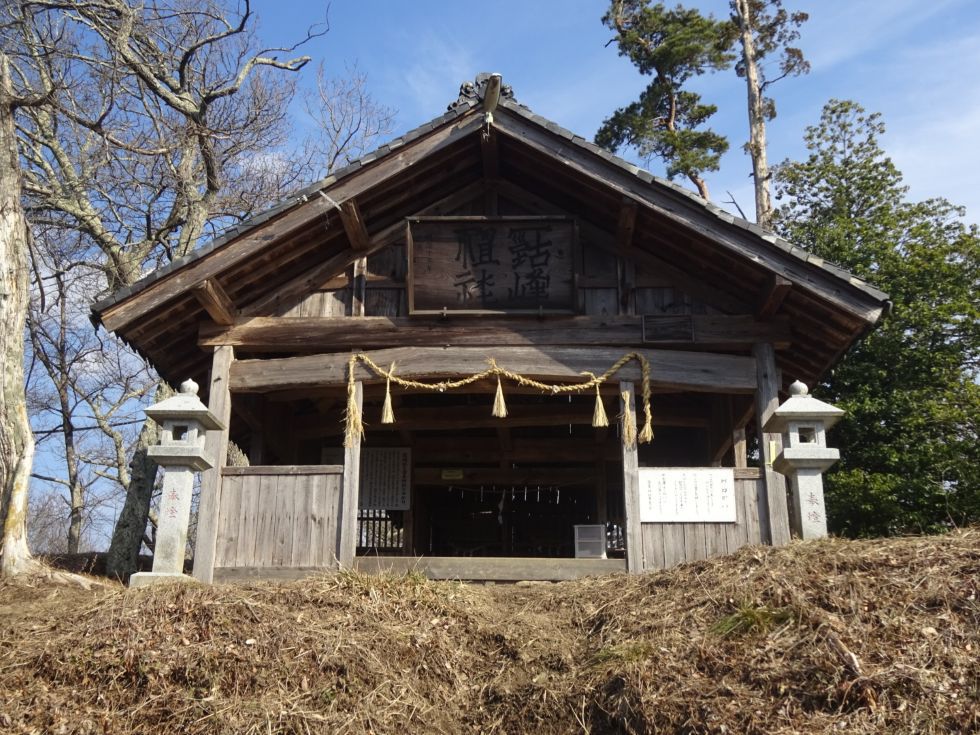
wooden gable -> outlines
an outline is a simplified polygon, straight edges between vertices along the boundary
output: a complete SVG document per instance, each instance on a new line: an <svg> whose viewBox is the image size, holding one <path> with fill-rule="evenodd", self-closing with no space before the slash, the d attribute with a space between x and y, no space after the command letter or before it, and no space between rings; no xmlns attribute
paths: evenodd
<svg viewBox="0 0 980 735"><path fill-rule="evenodd" d="M152 360L164 377L174 380L205 375L212 345L234 344L241 354L293 354L399 344L597 344L679 346L747 353L754 342L772 342L779 350L779 360L788 376L814 381L882 313L885 298L857 281L664 183L655 180L507 100L502 102L488 137L478 99L451 112L301 194L253 224L95 307L95 316ZM410 314L406 220L449 215L475 217L551 217L573 222L577 235L573 263L574 285L567 315L499 316L468 323L461 318ZM356 330L341 321L359 317Z"/></svg>

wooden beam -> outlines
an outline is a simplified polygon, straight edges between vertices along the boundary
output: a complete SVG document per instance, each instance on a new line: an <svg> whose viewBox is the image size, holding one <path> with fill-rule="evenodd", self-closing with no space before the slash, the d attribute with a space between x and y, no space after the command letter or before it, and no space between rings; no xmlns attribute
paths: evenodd
<svg viewBox="0 0 980 735"><path fill-rule="evenodd" d="M523 439L509 449L487 442L486 437L476 437L460 432L460 436L451 438L417 434L413 449L413 457L416 465L441 464L448 467L481 464L499 464L506 461L505 469L511 462L525 465L536 462L557 462L583 464L594 462L598 459L619 460L620 454L618 443L609 441L603 447L571 437ZM510 431L505 426L501 431Z"/></svg>
<svg viewBox="0 0 980 735"><path fill-rule="evenodd" d="M711 466L720 467L731 445L732 435L732 416L730 398L726 396L711 396L711 418L707 433L709 454Z"/></svg>
<svg viewBox="0 0 980 735"><path fill-rule="evenodd" d="M404 408L396 410L396 423L384 427L377 419L380 414L380 408L369 408L367 417L373 431L416 431L488 428L501 430L524 427L547 427L575 425L591 425L593 414L592 406L569 404L565 402L541 405L510 404L506 418L491 416L492 393L488 393L486 409L475 406L428 408ZM297 439L338 436L343 433L343 413L339 411L334 414L295 418L291 423ZM656 408L653 412L653 423L655 427L671 426L705 428L709 422L707 417L679 411Z"/></svg>
<svg viewBox="0 0 980 735"><path fill-rule="evenodd" d="M591 485L597 480L590 470L579 468L526 468L510 469L488 468L461 468L450 464L445 468L436 468L416 467L413 472L413 484L418 485L445 486L479 485L496 486L526 486L579 485Z"/></svg>
<svg viewBox="0 0 980 735"><path fill-rule="evenodd" d="M781 450L781 436L764 432L762 427L779 405L778 391L780 383L773 346L763 343L755 346L753 352L756 359L758 387L756 394L756 429L759 440L765 489L765 507L760 506L760 522L763 528L763 535L773 546L784 545L790 541L788 510L785 478L773 469L772 463Z"/></svg>
<svg viewBox="0 0 980 735"><path fill-rule="evenodd" d="M583 240L603 249L611 254L624 257L641 266L645 272L655 273L704 303L731 313L749 314L752 310L748 303L712 288L702 280L685 272L646 250L639 248L634 244L626 248L626 252L620 252L620 238L593 224L581 216L577 216L521 187L513 182L501 179L497 186L504 195L521 201L536 212L544 214L557 214L576 217Z"/></svg>
<svg viewBox="0 0 980 735"><path fill-rule="evenodd" d="M339 208L339 215L350 245L353 250L360 252L365 252L370 248L371 242L357 201L352 198L342 203Z"/></svg>
<svg viewBox="0 0 980 735"><path fill-rule="evenodd" d="M620 208L616 234L617 264L617 282L619 314L633 314L633 301L632 297L636 278L636 267L634 262L627 257L627 253L632 248L637 216L637 204L632 200L624 198Z"/></svg>
<svg viewBox="0 0 980 735"><path fill-rule="evenodd" d="M481 135L481 150L483 173L484 178L491 182L499 178L499 159L498 138L492 127L488 134Z"/></svg>
<svg viewBox="0 0 980 735"><path fill-rule="evenodd" d="M357 543L357 521L359 492L360 438L358 437L352 446L344 449L344 467L338 513L337 554L338 564L341 569L348 569L353 566ZM355 386L355 400L359 413L363 408L363 386L359 381Z"/></svg>
<svg viewBox="0 0 980 735"><path fill-rule="evenodd" d="M601 372L620 359L623 350L612 348L549 347L449 348L420 347L377 350L365 352L378 366L397 362L399 376L419 379L446 378L472 374L486 370L490 356L502 367L526 376L547 380L581 381L583 371ZM700 352L638 350L652 365L651 386L703 392L748 393L756 389L755 360L749 357ZM258 359L238 361L232 366L231 385L233 391L256 392L294 387L346 385L350 355L344 352L264 360ZM354 369L355 379L375 383L382 380L358 360ZM633 380L640 379L639 366L632 360L620 370L617 377Z"/></svg>
<svg viewBox="0 0 980 735"><path fill-rule="evenodd" d="M692 345L717 349L744 349L760 341L768 341L779 349L785 349L791 345L791 331L789 318L778 317L769 322L759 321L748 315L682 315L644 315L642 319L644 344L663 346L675 346Z"/></svg>
<svg viewBox="0 0 980 735"><path fill-rule="evenodd" d="M351 304L351 317L363 317L365 313L366 281L367 259L365 256L354 261L352 268L352 275L350 279L352 295Z"/></svg>
<svg viewBox="0 0 980 735"><path fill-rule="evenodd" d="M747 451L746 432L744 427L734 429L732 435L732 442L734 457L734 467L741 469L747 468Z"/></svg>
<svg viewBox="0 0 980 735"><path fill-rule="evenodd" d="M220 248L181 267L148 285L129 297L106 308L100 316L107 330L115 331L131 323L175 297L187 288L219 274L232 266L253 258L271 243L300 228L307 227L333 209L335 205L316 195L307 201L297 201L297 205L267 222L249 229L242 236L222 244ZM465 115L369 164L326 188L334 202L345 201L397 176L432 154L479 130L483 124L482 115L475 113ZM337 270L344 271L345 264Z"/></svg>
<svg viewBox="0 0 980 735"><path fill-rule="evenodd" d="M193 575L197 580L209 584L213 581L221 492L221 472L226 462L231 411L231 399L229 381L230 369L234 361L234 349L230 346L222 346L214 348L209 390L209 408L225 428L206 432L205 452L214 466L202 473L198 512L197 532L193 565Z"/></svg>
<svg viewBox="0 0 980 735"><path fill-rule="evenodd" d="M492 128L480 137L481 147L482 171L486 186L484 197L484 213L489 216L497 216L499 211L499 197L496 183L500 176L499 163L499 152L498 139Z"/></svg>
<svg viewBox="0 0 980 735"><path fill-rule="evenodd" d="M271 314L286 305L291 305L303 295L317 290L323 282L335 276L349 267L360 256L352 250L343 249L320 264L281 285L271 292L246 306L243 310L245 316Z"/></svg>
<svg viewBox="0 0 980 735"><path fill-rule="evenodd" d="M757 318L762 319L769 319L775 315L792 288L792 282L781 276L774 274L770 276L767 289L756 311Z"/></svg>
<svg viewBox="0 0 980 735"><path fill-rule="evenodd" d="M283 352L405 346L550 345L695 346L708 349L748 349L761 340L772 342L778 347L790 345L791 334L789 318L778 317L769 322L760 322L749 316L707 315L649 315L641 316L596 317L590 316L531 318L415 317L363 317L354 322L347 317L244 317L229 326L201 324L198 344L205 348L218 344L231 344L253 352Z"/></svg>
<svg viewBox="0 0 980 735"><path fill-rule="evenodd" d="M622 442L622 457L625 519L624 524L627 565L628 572L632 574L643 572L644 562L640 513L639 480L638 448L636 442L629 444ZM620 402L620 414L631 412L634 425L638 427L636 413L634 384L630 381L621 381L620 386L621 391Z"/></svg>
<svg viewBox="0 0 980 735"><path fill-rule="evenodd" d="M322 288L324 284L335 278L360 258L365 257L387 246L404 239L405 225L403 218L374 234L367 250L359 251L345 249L327 259L323 263L279 286L272 292L248 305L243 311L248 316L262 316L274 311L279 305L292 302L303 295ZM441 214L445 209L450 208L482 191L482 184L474 184L453 193L413 214L418 215Z"/></svg>
<svg viewBox="0 0 980 735"><path fill-rule="evenodd" d="M627 253L633 245L633 237L635 229L638 209L636 202L628 198L624 198L620 208L617 226L616 239L616 245L620 255L625 257Z"/></svg>
<svg viewBox="0 0 980 735"><path fill-rule="evenodd" d="M747 302L711 286L704 278L689 273L635 245L624 255L643 268L644 272L654 273L671 283L673 287L683 291L707 305L718 308L732 314L746 314L752 311Z"/></svg>
<svg viewBox="0 0 980 735"><path fill-rule="evenodd" d="M216 324L223 326L229 326L235 323L238 316L238 310L232 300L217 280L212 278L206 280L195 286L192 290L194 296Z"/></svg>

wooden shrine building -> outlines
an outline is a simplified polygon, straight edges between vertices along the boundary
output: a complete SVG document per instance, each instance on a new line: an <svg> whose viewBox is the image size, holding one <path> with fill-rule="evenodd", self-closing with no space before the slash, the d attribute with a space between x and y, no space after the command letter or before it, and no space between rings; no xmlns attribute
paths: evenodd
<svg viewBox="0 0 980 735"><path fill-rule="evenodd" d="M881 317L887 296L832 265L605 151L519 105L497 76L481 75L446 112L93 307L96 318L141 353L172 384L191 377L206 387L206 401L227 428L209 433L206 446L218 465L202 476L194 565L194 576L207 581L249 576L294 576L335 567L422 569L434 577L482 579L553 579L618 570L640 571L733 551L744 544L783 544L790 538L785 479L770 468L780 437L761 432L784 387L796 379L812 384ZM227 466L229 441L244 450L249 466ZM750 468L746 446L757 440L761 459Z"/></svg>

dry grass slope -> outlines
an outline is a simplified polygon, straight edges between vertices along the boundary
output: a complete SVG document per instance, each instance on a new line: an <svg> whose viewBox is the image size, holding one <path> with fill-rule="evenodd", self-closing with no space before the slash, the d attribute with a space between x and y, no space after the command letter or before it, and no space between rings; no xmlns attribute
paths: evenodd
<svg viewBox="0 0 980 735"><path fill-rule="evenodd" d="M659 732L702 733L964 733L980 731L980 529L940 537L857 542L830 540L778 549L750 548L730 558L692 564L664 573L525 587L431 583L418 578L373 578L343 574L290 584L89 591L41 584L0 586L0 733L636 733Z"/></svg>

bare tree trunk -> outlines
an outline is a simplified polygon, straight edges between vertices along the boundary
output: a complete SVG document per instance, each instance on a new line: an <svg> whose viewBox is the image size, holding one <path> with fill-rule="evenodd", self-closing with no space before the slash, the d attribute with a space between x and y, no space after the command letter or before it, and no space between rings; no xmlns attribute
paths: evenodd
<svg viewBox="0 0 980 735"><path fill-rule="evenodd" d="M770 188L770 175L767 159L766 126L761 84L756 57L754 31L751 18L749 0L735 0L747 91L750 134L748 149L752 160L757 223L763 227L771 226L772 206Z"/></svg>
<svg viewBox="0 0 980 735"><path fill-rule="evenodd" d="M66 407L61 410L64 418L68 419L64 427L64 441L66 456L67 477L70 496L70 515L67 550L69 554L77 554L80 550L82 532L83 514L85 507L85 495L79 471L79 462L75 444L74 427L71 422L70 410Z"/></svg>
<svg viewBox="0 0 980 735"><path fill-rule="evenodd" d="M159 429L156 423L147 419L142 427L130 466L130 475L124 505L114 529L107 555L107 575L125 578L137 570L139 553L145 532L158 468L157 463L148 456L148 448L159 441ZM164 382L160 382L155 395L155 403L174 395L174 391Z"/></svg>
<svg viewBox="0 0 980 735"><path fill-rule="evenodd" d="M20 202L21 184L13 117L15 99L12 92L7 56L0 51L0 391L0 499L0 521L2 525L2 556L0 560L0 576L9 576L29 570L33 563L26 541L26 523L29 481L34 453L34 440L27 414L24 375L24 332L29 299L29 231Z"/></svg>

